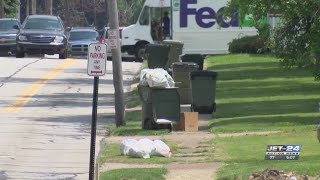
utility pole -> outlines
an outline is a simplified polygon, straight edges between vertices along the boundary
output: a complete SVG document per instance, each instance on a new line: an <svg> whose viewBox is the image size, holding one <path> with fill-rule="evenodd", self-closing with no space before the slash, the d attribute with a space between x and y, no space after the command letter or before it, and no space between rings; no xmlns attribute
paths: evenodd
<svg viewBox="0 0 320 180"><path fill-rule="evenodd" d="M4 18L4 4L3 0L0 0L0 18Z"/></svg>
<svg viewBox="0 0 320 180"><path fill-rule="evenodd" d="M35 0L29 0L31 1L30 6L31 4L30 13L32 15L36 14L37 1Z"/></svg>
<svg viewBox="0 0 320 180"><path fill-rule="evenodd" d="M112 54L113 74L113 80L115 92L115 114L116 126L118 127L123 126L125 125L124 98L123 88L122 71L122 63L119 36L119 24L118 15L117 0L109 0L107 1L108 5L108 12L109 16L110 30L115 30L117 38L116 48L115 49L111 49Z"/></svg>
<svg viewBox="0 0 320 180"><path fill-rule="evenodd" d="M96 13L96 0L93 0L94 4L93 2L94 8L93 7L94 10L94 26L97 27Z"/></svg>
<svg viewBox="0 0 320 180"><path fill-rule="evenodd" d="M52 15L52 0L45 0L45 13L51 15Z"/></svg>
<svg viewBox="0 0 320 180"><path fill-rule="evenodd" d="M70 26L69 17L69 1L67 0L65 0L65 6L66 10L65 13L65 17L66 25L69 26Z"/></svg>

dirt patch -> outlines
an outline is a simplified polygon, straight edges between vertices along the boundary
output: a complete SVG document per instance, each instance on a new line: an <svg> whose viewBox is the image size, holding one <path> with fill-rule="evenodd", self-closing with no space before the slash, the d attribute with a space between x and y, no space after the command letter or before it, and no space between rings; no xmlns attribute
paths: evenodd
<svg viewBox="0 0 320 180"><path fill-rule="evenodd" d="M222 165L222 163L203 163L183 164L178 164L174 163L166 166L166 167L169 171L169 172L165 177L166 180L187 180L191 179L212 180L214 177L216 170L220 168Z"/></svg>
<svg viewBox="0 0 320 180"><path fill-rule="evenodd" d="M279 170L267 169L260 173L256 173L252 174L249 178L249 180L311 180L314 178L309 178L308 176L302 175L304 176L294 174L293 172L286 172ZM315 178L313 179L315 180Z"/></svg>
<svg viewBox="0 0 320 180"><path fill-rule="evenodd" d="M104 164L100 167L100 170L101 172L108 171L116 169L120 169L135 168L161 168L164 166L160 164L142 164L126 163L106 163Z"/></svg>
<svg viewBox="0 0 320 180"><path fill-rule="evenodd" d="M237 137L241 136L256 135L266 135L279 133L282 131L260 131L256 132L250 132L234 133L229 133L219 134L215 136L222 137Z"/></svg>

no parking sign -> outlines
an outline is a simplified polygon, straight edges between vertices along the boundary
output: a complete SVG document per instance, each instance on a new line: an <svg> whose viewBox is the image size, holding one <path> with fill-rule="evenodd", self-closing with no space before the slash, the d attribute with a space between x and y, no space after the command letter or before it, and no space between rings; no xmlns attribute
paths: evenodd
<svg viewBox="0 0 320 180"><path fill-rule="evenodd" d="M91 44L89 45L88 54L88 59L87 72L89 76L101 76L105 75L106 71L107 52L107 48L106 44Z"/></svg>

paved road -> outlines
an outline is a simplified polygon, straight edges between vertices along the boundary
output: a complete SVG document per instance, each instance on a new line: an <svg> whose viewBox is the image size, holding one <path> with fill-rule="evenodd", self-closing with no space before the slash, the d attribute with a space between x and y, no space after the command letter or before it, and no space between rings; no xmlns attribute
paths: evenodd
<svg viewBox="0 0 320 180"><path fill-rule="evenodd" d="M0 180L12 179L27 180L61 180L65 179L72 180L88 180L90 137L90 128L92 105L93 77L87 76L86 72L87 62L83 59L74 59L60 60L53 56L44 58L28 58L18 59L11 57L0 57L0 171ZM102 138L105 127L107 121L114 121L114 92L112 78L112 65L109 61L107 64L107 75L100 78L98 118L98 133L97 142ZM125 89L128 89L131 81L138 72L142 63L128 62L123 62L123 73Z"/></svg>

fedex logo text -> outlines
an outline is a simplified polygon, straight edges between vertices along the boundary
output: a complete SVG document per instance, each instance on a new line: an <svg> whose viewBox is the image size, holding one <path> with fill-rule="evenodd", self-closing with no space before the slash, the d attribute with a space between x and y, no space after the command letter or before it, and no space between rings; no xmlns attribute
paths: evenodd
<svg viewBox="0 0 320 180"><path fill-rule="evenodd" d="M239 21L237 12L236 14L228 20L225 20L223 17L224 7L221 8L216 12L213 8L209 7L203 7L199 9L193 8L189 8L188 5L191 4L197 4L199 0L182 0L180 4L180 27L183 28L187 28L188 26L188 18L190 15L194 15L197 25L203 28L210 28L214 26L217 22L222 28L234 27L238 27L239 25Z"/></svg>

